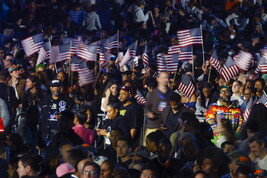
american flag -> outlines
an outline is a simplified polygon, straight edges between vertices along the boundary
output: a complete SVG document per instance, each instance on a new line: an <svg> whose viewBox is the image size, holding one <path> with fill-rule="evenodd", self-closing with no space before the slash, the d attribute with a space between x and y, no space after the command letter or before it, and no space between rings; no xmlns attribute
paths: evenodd
<svg viewBox="0 0 267 178"><path fill-rule="evenodd" d="M105 48L110 50L111 49L120 47L119 46L119 35L117 32L116 34L107 39L100 40L100 42Z"/></svg>
<svg viewBox="0 0 267 178"><path fill-rule="evenodd" d="M219 59L217 53L216 49L215 51L214 49L210 58L210 62L211 66L215 68L219 74L221 71L221 67L220 63L218 59Z"/></svg>
<svg viewBox="0 0 267 178"><path fill-rule="evenodd" d="M223 66L221 70L221 73L220 73L223 78L224 78L226 82L230 80L231 78L235 76L239 73L239 69L238 68L235 64L233 60L229 55L228 58L224 65Z"/></svg>
<svg viewBox="0 0 267 178"><path fill-rule="evenodd" d="M190 76L187 74L185 74L180 83L178 86L178 91L186 96L186 97L191 98L195 91L195 88L192 81L191 80Z"/></svg>
<svg viewBox="0 0 267 178"><path fill-rule="evenodd" d="M257 102L257 104L260 103L264 104L266 108L267 106L267 98L265 94L263 94L259 99Z"/></svg>
<svg viewBox="0 0 267 178"><path fill-rule="evenodd" d="M44 43L39 52L38 58L36 64L37 65L38 65L44 61L50 58L51 56L51 42L49 41L45 43Z"/></svg>
<svg viewBox="0 0 267 178"><path fill-rule="evenodd" d="M79 67L81 60L77 57L79 56L73 56L70 62L70 70L73 72L78 72Z"/></svg>
<svg viewBox="0 0 267 178"><path fill-rule="evenodd" d="M167 71L167 65L164 57L162 53L159 53L157 56L157 67L158 73L162 72Z"/></svg>
<svg viewBox="0 0 267 178"><path fill-rule="evenodd" d="M256 73L260 72L263 73L267 73L267 49L263 49L265 50L262 50L262 56L255 71Z"/></svg>
<svg viewBox="0 0 267 178"><path fill-rule="evenodd" d="M102 66L102 68L106 66L106 65L109 61L111 56L112 55L108 52L107 51L104 47L100 46L99 60L100 66L101 68Z"/></svg>
<svg viewBox="0 0 267 178"><path fill-rule="evenodd" d="M203 44L202 34L201 33L201 29L199 28L192 28L194 29L189 29L177 31L178 42L179 42L180 47L184 47L195 44Z"/></svg>
<svg viewBox="0 0 267 178"><path fill-rule="evenodd" d="M135 98L137 102L137 103L142 105L146 104L146 100L139 90L137 90L136 93Z"/></svg>
<svg viewBox="0 0 267 178"><path fill-rule="evenodd" d="M176 54L181 53L181 50L179 44L175 44L177 45L173 45L169 47L168 48L168 54Z"/></svg>
<svg viewBox="0 0 267 178"><path fill-rule="evenodd" d="M84 45L84 46L78 49L77 56L87 61L96 61L96 54L98 47L99 46L91 45Z"/></svg>
<svg viewBox="0 0 267 178"><path fill-rule="evenodd" d="M37 34L33 36L27 38L21 41L21 43L26 55L29 56L30 56L35 53L39 51L43 44L43 33L39 33L41 34Z"/></svg>
<svg viewBox="0 0 267 178"><path fill-rule="evenodd" d="M128 48L125 55L123 57L119 65L121 66L119 67L121 67L129 62L136 54L137 43L136 42L132 44L131 44Z"/></svg>
<svg viewBox="0 0 267 178"><path fill-rule="evenodd" d="M51 61L52 63L56 63L61 62L66 60L70 60L71 56L71 51L70 53L71 48L70 44L64 44L66 45L52 46L51 51Z"/></svg>
<svg viewBox="0 0 267 178"><path fill-rule="evenodd" d="M247 71L249 67L252 60L252 55L250 53L242 51L240 51L240 53L236 56L235 57L235 62L239 69L244 70L242 71Z"/></svg>
<svg viewBox="0 0 267 178"><path fill-rule="evenodd" d="M179 54L179 59L178 57L179 61L192 60L193 58L192 46L186 46L188 47L184 47L180 48L181 52Z"/></svg>
<svg viewBox="0 0 267 178"><path fill-rule="evenodd" d="M179 54L166 54L164 55L163 56L163 57L166 63L167 67L167 71L170 72L176 72L178 65L178 60Z"/></svg>
<svg viewBox="0 0 267 178"><path fill-rule="evenodd" d="M85 44L83 42L82 36L78 36L77 38L63 38L62 43L62 44L66 45L64 44L68 44L71 43L71 51L70 51L72 55L76 55L78 51L79 48L84 46Z"/></svg>
<svg viewBox="0 0 267 178"><path fill-rule="evenodd" d="M149 58L148 53L147 46L146 44L144 51L142 55L142 61L145 69L146 68L147 68L149 64Z"/></svg>
<svg viewBox="0 0 267 178"><path fill-rule="evenodd" d="M79 66L78 72L79 84L81 86L83 86L94 83L95 79L94 72L89 69L88 68L86 65L85 61L81 61L80 65Z"/></svg>
<svg viewBox="0 0 267 178"><path fill-rule="evenodd" d="M247 121L249 117L251 110L251 109L253 105L253 101L252 96L249 101L248 101L246 105L246 109L243 115L244 120Z"/></svg>

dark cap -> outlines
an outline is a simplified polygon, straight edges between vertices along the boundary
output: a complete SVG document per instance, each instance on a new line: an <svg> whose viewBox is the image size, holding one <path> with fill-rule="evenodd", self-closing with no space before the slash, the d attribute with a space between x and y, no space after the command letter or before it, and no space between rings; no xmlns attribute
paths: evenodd
<svg viewBox="0 0 267 178"><path fill-rule="evenodd" d="M143 158L149 159L150 155L150 153L147 149L147 148L143 146L138 146L140 147L137 147L133 153L134 154L138 156L141 156Z"/></svg>
<svg viewBox="0 0 267 178"><path fill-rule="evenodd" d="M121 87L121 90L128 91L126 92L131 92L131 87L127 86L125 86L125 85Z"/></svg>
<svg viewBox="0 0 267 178"><path fill-rule="evenodd" d="M58 87L62 86L62 84L60 80L52 80L50 84L50 87Z"/></svg>

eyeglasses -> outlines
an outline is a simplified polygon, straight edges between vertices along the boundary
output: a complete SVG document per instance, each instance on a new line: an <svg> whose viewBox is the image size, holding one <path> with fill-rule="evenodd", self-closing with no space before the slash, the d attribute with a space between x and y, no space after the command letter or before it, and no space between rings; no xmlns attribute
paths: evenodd
<svg viewBox="0 0 267 178"><path fill-rule="evenodd" d="M83 174L91 176L92 175L97 175L97 172L95 171L85 171L84 169Z"/></svg>

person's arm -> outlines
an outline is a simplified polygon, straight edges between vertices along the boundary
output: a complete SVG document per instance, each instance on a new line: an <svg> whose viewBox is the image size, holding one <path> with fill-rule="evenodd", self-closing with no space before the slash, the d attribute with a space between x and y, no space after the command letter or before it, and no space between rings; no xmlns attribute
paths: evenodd
<svg viewBox="0 0 267 178"><path fill-rule="evenodd" d="M101 109L104 113L106 110L106 108L108 104L110 95L111 93L110 89L107 89L106 94L105 92L106 97L104 98L102 98L101 103Z"/></svg>
<svg viewBox="0 0 267 178"><path fill-rule="evenodd" d="M7 105L5 101L1 99L0 102L0 109L1 111L0 114L1 112L0 119L1 117L5 128L7 127L10 122L10 116L9 111Z"/></svg>
<svg viewBox="0 0 267 178"><path fill-rule="evenodd" d="M136 128L132 128L130 131L131 139L135 138L135 137L137 133L137 129Z"/></svg>
<svg viewBox="0 0 267 178"><path fill-rule="evenodd" d="M96 20L96 26L98 29L98 30L102 29L102 27L100 21L99 15L97 15Z"/></svg>

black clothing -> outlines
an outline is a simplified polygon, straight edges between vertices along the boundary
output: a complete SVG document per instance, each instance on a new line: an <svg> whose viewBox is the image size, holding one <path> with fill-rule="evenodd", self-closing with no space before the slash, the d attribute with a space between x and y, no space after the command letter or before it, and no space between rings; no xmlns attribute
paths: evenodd
<svg viewBox="0 0 267 178"><path fill-rule="evenodd" d="M56 114L58 114L63 111L72 109L74 103L73 102L68 96L64 95L59 95L59 98L56 100L53 99L51 95L47 95L49 96L44 97L42 101L40 102L41 116L39 123L40 125L40 130L44 138L50 138L54 135L49 135L52 134L51 131L52 130L58 130L58 121L55 119L54 118Z"/></svg>
<svg viewBox="0 0 267 178"><path fill-rule="evenodd" d="M0 98L4 100L7 103L8 107L11 112L15 111L15 110L18 106L19 103L16 97L14 88L13 87L9 87L8 85L4 83L0 83Z"/></svg>

